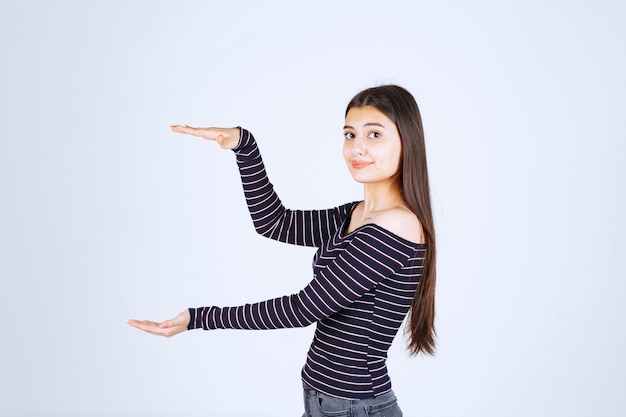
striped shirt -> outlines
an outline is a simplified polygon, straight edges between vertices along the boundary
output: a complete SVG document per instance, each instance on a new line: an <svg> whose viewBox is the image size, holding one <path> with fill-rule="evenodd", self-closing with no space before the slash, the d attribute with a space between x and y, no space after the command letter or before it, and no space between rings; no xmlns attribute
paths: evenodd
<svg viewBox="0 0 626 417"><path fill-rule="evenodd" d="M369 398L390 392L391 385L386 366L387 352L410 306L420 278L426 245L410 242L375 224L366 224L349 233L345 233L352 211L360 202L352 202L332 209L303 211L286 209L282 204L267 176L256 142L248 131L242 128L240 142L234 150L236 155L246 200L256 230L259 234L282 242L319 248L313 258L313 280L298 293L261 302L234 307L211 307L189 308L191 318L188 329L270 329L303 327L317 322L317 328L302 373L303 381L314 389L331 396L350 399Z"/></svg>

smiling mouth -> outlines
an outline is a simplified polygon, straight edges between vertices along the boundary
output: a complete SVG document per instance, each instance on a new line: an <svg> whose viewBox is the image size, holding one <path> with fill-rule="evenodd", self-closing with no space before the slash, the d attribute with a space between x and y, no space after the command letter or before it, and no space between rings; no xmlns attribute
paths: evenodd
<svg viewBox="0 0 626 417"><path fill-rule="evenodd" d="M358 169L366 167L372 164L372 162L360 161L351 161L351 166L356 169Z"/></svg>

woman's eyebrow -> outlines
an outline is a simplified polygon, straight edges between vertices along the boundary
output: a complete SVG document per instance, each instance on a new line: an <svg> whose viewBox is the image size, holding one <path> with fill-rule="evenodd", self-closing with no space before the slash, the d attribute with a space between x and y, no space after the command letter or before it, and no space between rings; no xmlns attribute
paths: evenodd
<svg viewBox="0 0 626 417"><path fill-rule="evenodd" d="M386 128L385 127L383 124L376 122L368 122L370 123L366 123L362 126L366 127L373 126L377 126L382 128ZM354 127L347 125L346 125L342 128L345 129L354 129Z"/></svg>
<svg viewBox="0 0 626 417"><path fill-rule="evenodd" d="M371 123L367 123L363 126L376 126L384 128L386 127L382 124L377 122L369 122Z"/></svg>

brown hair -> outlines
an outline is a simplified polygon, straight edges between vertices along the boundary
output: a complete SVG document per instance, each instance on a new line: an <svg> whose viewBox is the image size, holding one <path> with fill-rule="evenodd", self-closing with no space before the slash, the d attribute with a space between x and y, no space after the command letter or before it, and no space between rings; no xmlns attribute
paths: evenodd
<svg viewBox="0 0 626 417"><path fill-rule="evenodd" d="M412 356L422 352L434 355L436 334L434 329L435 306L436 258L435 234L431 203L423 127L418 106L413 96L404 88L394 85L384 85L367 89L357 94L347 106L346 115L351 108L371 106L380 111L396 124L402 143L402 158L399 179L405 201L421 223L427 247L420 282L412 302L406 333L410 334L409 349Z"/></svg>

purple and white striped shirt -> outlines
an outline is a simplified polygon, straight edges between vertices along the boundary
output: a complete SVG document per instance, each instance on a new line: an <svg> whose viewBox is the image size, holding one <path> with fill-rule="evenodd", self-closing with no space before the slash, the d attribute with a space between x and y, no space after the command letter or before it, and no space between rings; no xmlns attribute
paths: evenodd
<svg viewBox="0 0 626 417"><path fill-rule="evenodd" d="M259 234L283 242L299 245L319 247L313 259L313 279L306 287L296 294L236 307L211 307L189 308L191 318L188 329L269 329L303 327L317 322L317 328L302 373L304 382L320 392L336 397L349 399L368 398L390 392L391 385L386 366L387 352L412 302L421 274L426 245L410 242L375 224L366 224L349 233L345 233L352 212L359 202L352 202L332 209L303 211L286 209L282 204L267 176L256 142L247 130L241 128L241 139L235 150L245 196L254 225Z"/></svg>

